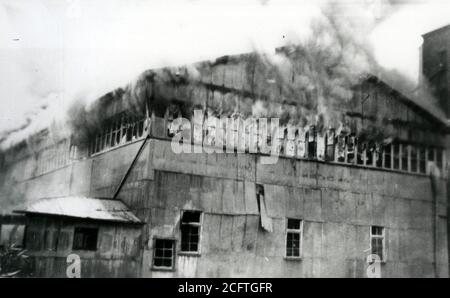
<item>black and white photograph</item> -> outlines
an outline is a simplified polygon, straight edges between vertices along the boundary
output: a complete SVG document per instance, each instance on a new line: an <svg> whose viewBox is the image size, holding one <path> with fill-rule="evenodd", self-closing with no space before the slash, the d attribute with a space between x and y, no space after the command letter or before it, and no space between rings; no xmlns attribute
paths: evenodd
<svg viewBox="0 0 450 298"><path fill-rule="evenodd" d="M436 0L71 0L0 0L0 279L69 278L168 278L173 293L207 296L216 293L267 295L281 290L271 279L324 278L449 278L449 271L450 77L450 1ZM227 280L216 286L215 279Z"/></svg>

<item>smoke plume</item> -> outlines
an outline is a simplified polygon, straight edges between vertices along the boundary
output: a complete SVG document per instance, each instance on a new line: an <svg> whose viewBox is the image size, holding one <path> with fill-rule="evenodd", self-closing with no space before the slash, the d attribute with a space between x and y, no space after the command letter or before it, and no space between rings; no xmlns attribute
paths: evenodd
<svg viewBox="0 0 450 298"><path fill-rule="evenodd" d="M9 98L2 101L0 145L5 148L15 144L54 122L69 121L81 139L96 133L101 127L107 114L102 111L108 101L119 98L123 106L137 113L145 111L146 99L150 96L159 105L165 105L173 99L186 98L190 107L203 106L217 114L232 114L278 116L286 123L309 123L316 121L335 126L340 122L339 106L346 104L352 95L351 86L376 65L368 38L377 25L396 11L396 5L383 0L379 6L370 1L355 1L340 3L332 1L251 1L247 2L175 1L169 5L162 1L73 1L20 2L6 3L1 6L2 50L5 56L15 56L2 69L2 95ZM242 83L234 79L230 83L236 92L212 87L222 64L240 69ZM230 60L225 63L211 58L248 52L255 52L246 56L243 63ZM210 61L202 63L191 65L196 61ZM292 77L292 68L297 75ZM186 65L182 69L175 65Z"/></svg>

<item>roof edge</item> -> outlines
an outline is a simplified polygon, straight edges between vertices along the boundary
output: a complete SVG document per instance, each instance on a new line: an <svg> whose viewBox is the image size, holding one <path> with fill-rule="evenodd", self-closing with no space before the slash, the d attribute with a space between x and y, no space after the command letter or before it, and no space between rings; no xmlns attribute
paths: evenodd
<svg viewBox="0 0 450 298"><path fill-rule="evenodd" d="M110 219L100 219L89 217L81 217L65 215L48 213L38 212L34 211L20 210L13 210L13 213L26 215L31 214L43 216L56 217L67 218L83 220L89 220L98 222L102 222L117 223L128 225L141 225L145 224L144 222L139 219L138 220L140 221L126 221Z"/></svg>

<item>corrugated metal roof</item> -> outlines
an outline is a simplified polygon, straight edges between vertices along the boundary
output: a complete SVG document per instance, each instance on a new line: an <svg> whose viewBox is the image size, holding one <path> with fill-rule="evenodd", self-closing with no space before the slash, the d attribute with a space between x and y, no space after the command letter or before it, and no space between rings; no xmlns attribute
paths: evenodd
<svg viewBox="0 0 450 298"><path fill-rule="evenodd" d="M16 213L24 213L50 215L64 216L88 219L119 222L128 223L142 223L129 209L122 201L103 198L98 198L73 196L70 197L44 198L32 203L22 210L15 210Z"/></svg>

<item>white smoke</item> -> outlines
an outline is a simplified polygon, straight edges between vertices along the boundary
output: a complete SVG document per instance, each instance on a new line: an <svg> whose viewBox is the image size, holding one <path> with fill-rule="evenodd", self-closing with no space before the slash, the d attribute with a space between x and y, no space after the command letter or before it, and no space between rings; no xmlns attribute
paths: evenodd
<svg viewBox="0 0 450 298"><path fill-rule="evenodd" d="M0 1L0 146L7 147L56 121L64 119L66 110L74 100L81 100L89 104L100 96L135 79L143 71L150 68L184 64L230 54L234 54L256 50L269 52L286 43L299 43L311 37L311 21L323 17L325 7L334 1L298 0L241 1L181 0L166 1L162 0L145 1L141 0L76 0ZM392 1L355 0L343 2L345 9L341 19L352 19L353 28L348 28L350 32L364 32L364 34L354 34L356 39L365 39L377 23L393 11ZM376 48L387 46L378 44Z"/></svg>

